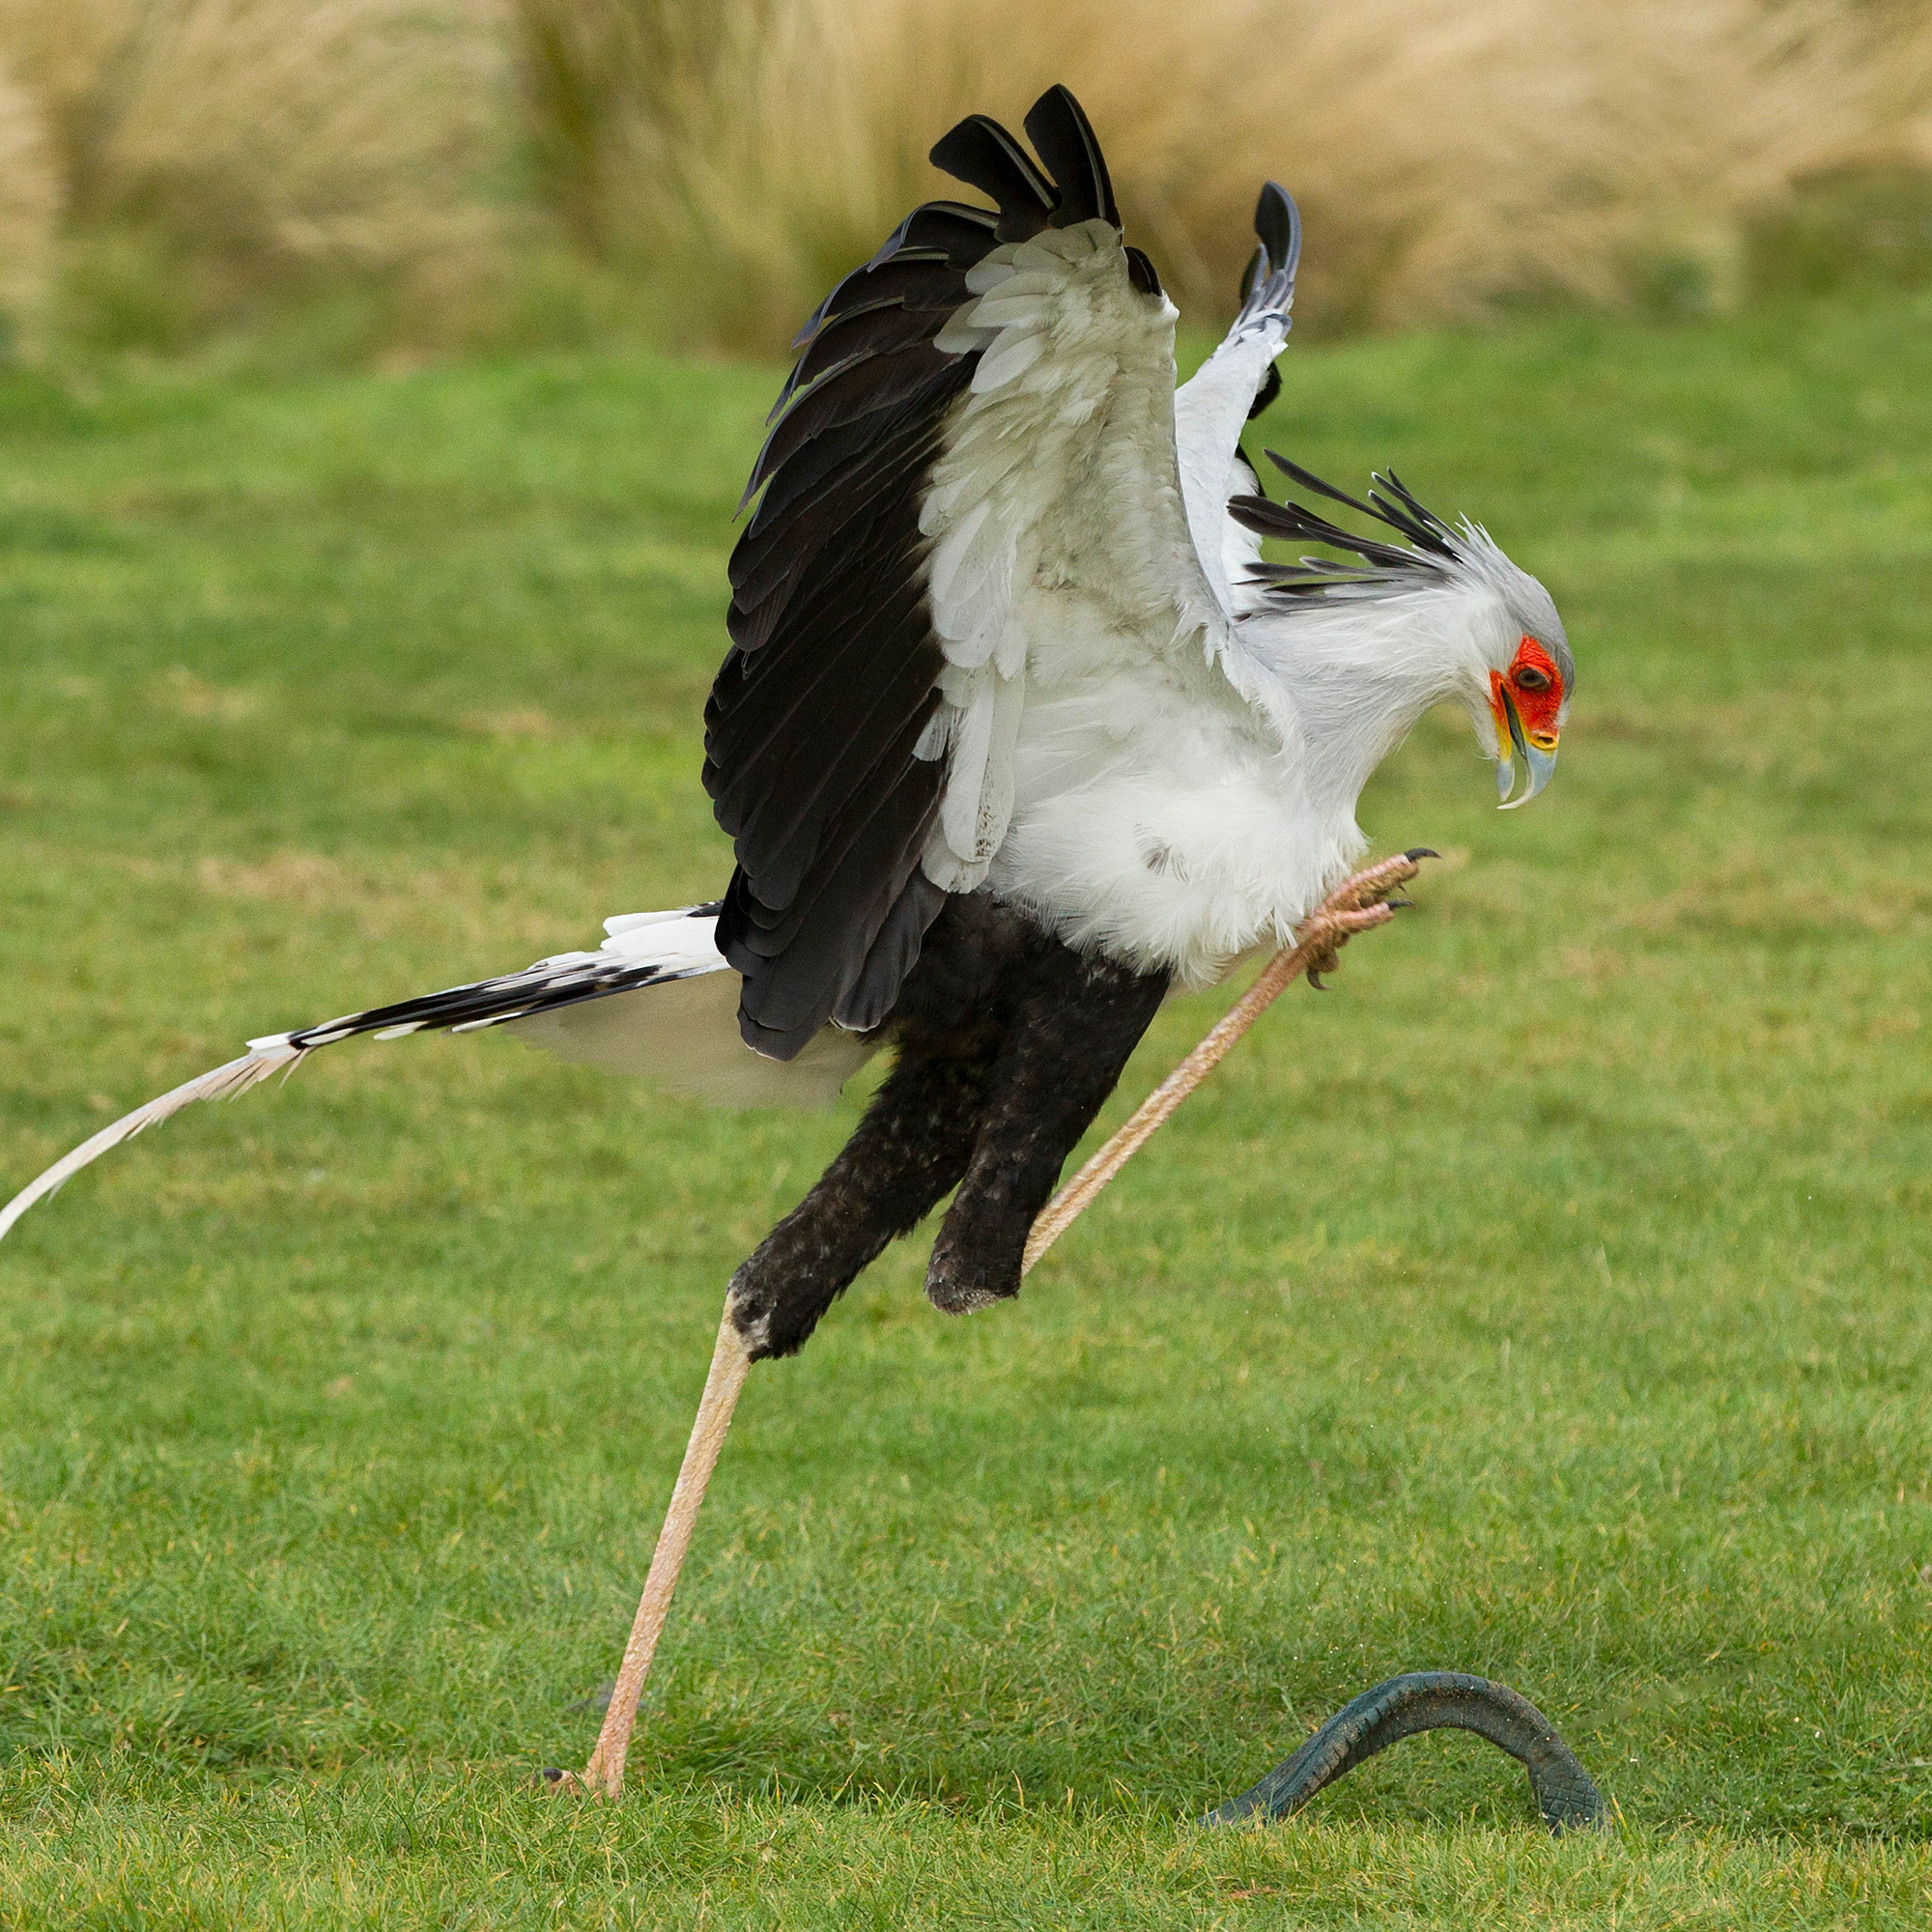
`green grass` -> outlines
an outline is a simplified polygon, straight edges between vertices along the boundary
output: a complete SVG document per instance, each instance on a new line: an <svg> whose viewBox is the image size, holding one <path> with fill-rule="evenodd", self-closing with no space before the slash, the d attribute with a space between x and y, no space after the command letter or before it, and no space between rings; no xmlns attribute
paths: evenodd
<svg viewBox="0 0 1932 1932"><path fill-rule="evenodd" d="M611 1675L697 1391L726 1272L835 1150L853 1118L716 1115L485 1039L344 1049L283 1089L185 1116L95 1169L0 1247L0 1923L140 1925L1922 1925L1932 1914L1932 1091L1928 1091L1932 305L1894 300L1656 332L1581 322L1295 353L1264 437L1345 477L1392 459L1432 503L1475 511L1558 595L1582 670L1560 775L1534 809L1503 818L1459 718L1431 719L1376 783L1362 816L1385 845L1437 845L1415 916L1352 949L1329 996L1291 995L1005 1309L952 1323L923 1303L919 1245L896 1248L836 1312L803 1358L753 1375L658 1665L622 1808L542 1803L529 1774L584 1756L597 1720L574 1704ZM71 397L19 378L0 391L0 1091L3 1178L16 1183L115 1112L273 1030L583 944L602 914L708 896L727 863L696 781L698 710L719 649L729 515L774 380L766 371L563 361L253 387L150 374ZM1206 1836L1185 1822L1282 1758L1314 1721L1386 1673L1439 1665L1501 1676L1549 1710L1619 1809L1615 1838L1550 1844L1506 1759L1455 1735L1402 1746L1280 1829ZM1225 992L1164 1012L1102 1124L1110 1126L1225 1005Z"/></svg>

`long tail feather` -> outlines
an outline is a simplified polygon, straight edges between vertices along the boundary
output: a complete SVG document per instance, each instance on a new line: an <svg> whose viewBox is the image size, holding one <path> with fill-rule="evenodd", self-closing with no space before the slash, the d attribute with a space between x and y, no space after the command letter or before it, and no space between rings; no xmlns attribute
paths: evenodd
<svg viewBox="0 0 1932 1932"><path fill-rule="evenodd" d="M557 954L525 970L352 1014L296 1031L250 1040L249 1052L164 1094L100 1130L43 1174L0 1209L0 1239L31 1207L105 1152L194 1101L237 1096L282 1068L292 1069L311 1051L361 1034L390 1038L424 1031L469 1032L564 1009L635 989L724 967L713 942L716 903L668 912L622 916L606 922L608 937L599 952Z"/></svg>
<svg viewBox="0 0 1932 1932"><path fill-rule="evenodd" d="M737 980L714 943L718 902L670 911L625 915L606 921L607 937L599 951L557 954L529 968L251 1040L248 1053L170 1091L99 1131L24 1188L0 1210L0 1239L34 1206L100 1155L194 1101L238 1096L280 1069L293 1070L310 1052L361 1035L387 1040L425 1032L468 1033L497 1027L567 1061L653 1079L663 1090L727 1105L827 1105L878 1041L832 1029L788 1064L765 1060L743 1047L736 1023Z"/></svg>
<svg viewBox="0 0 1932 1932"><path fill-rule="evenodd" d="M195 1101L235 1097L285 1067L291 1070L305 1057L305 1049L281 1042L255 1049L163 1094L96 1133L33 1180L0 1210L0 1239L30 1208L56 1191L71 1178L104 1153Z"/></svg>

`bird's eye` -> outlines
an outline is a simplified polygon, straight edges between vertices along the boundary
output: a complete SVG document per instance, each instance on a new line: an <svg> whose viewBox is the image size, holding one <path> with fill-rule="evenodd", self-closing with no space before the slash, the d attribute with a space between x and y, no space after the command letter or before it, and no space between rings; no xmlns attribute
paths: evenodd
<svg viewBox="0 0 1932 1932"><path fill-rule="evenodd" d="M1520 668L1515 673L1514 680L1519 689L1530 692L1540 692L1549 688L1551 679L1544 672L1532 666Z"/></svg>

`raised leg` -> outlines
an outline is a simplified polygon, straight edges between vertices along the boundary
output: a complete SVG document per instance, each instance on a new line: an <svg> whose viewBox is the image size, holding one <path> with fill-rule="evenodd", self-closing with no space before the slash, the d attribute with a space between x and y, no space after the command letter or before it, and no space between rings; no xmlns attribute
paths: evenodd
<svg viewBox="0 0 1932 1932"><path fill-rule="evenodd" d="M1036 1218L1026 1240L1021 1272L1030 1269L1294 979L1303 972L1320 990L1319 973L1334 969L1341 947L1352 936L1393 919L1395 907L1411 902L1394 895L1397 888L1415 875L1422 858L1437 856L1426 848L1416 848L1347 879L1298 929L1295 946L1278 952L1237 1002Z"/></svg>
<svg viewBox="0 0 1932 1932"><path fill-rule="evenodd" d="M858 1130L797 1208L779 1224L733 1277L729 1305L753 1359L796 1353L836 1297L894 1238L910 1231L966 1174L1020 1003L1032 992L1043 956L1073 957L1023 915L980 894L952 898L933 924L890 1020L895 1062Z"/></svg>
<svg viewBox="0 0 1932 1932"><path fill-rule="evenodd" d="M942 1311L963 1312L1018 1293L1028 1234L1057 1183L1063 1164L1110 1094L1168 990L1167 974L1141 974L1048 941L1034 955L991 1075L972 1156L934 1246L926 1279L927 1295Z"/></svg>

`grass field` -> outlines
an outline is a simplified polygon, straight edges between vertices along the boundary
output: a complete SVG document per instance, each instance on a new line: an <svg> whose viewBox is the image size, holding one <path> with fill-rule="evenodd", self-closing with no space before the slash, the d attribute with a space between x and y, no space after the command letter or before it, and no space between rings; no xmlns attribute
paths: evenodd
<svg viewBox="0 0 1932 1932"><path fill-rule="evenodd" d="M803 1355L753 1376L653 1683L622 1808L541 1803L529 1774L585 1754L690 1418L728 1269L828 1158L853 1118L716 1115L485 1039L345 1048L282 1089L185 1116L82 1178L0 1249L0 1923L22 1926L1000 1925L1922 1926L1932 1916L1932 304L1896 302L1657 331L1580 322L1295 352L1264 439L1346 478L1391 459L1432 503L1479 512L1565 609L1582 678L1555 785L1505 818L1460 718L1431 719L1375 783L1362 818L1384 844L1441 847L1413 916L1352 949L1329 996L1291 995L1031 1281L1020 1304L950 1323L923 1304L918 1243L892 1252ZM729 516L775 379L765 370L555 361L266 387L134 374L70 395L22 377L0 388L0 1179L10 1188L107 1118L264 1033L584 944L602 914L710 896L727 865L696 781L698 709L719 651ZM1621 1814L1612 1839L1549 1843L1509 1762L1453 1734L1401 1746L1283 1828L1207 1836L1186 1822L1281 1759L1317 1719L1386 1673L1440 1665L1504 1677L1554 1715ZM1115 1122L1225 1004L1226 991L1167 1009L1101 1125Z"/></svg>

